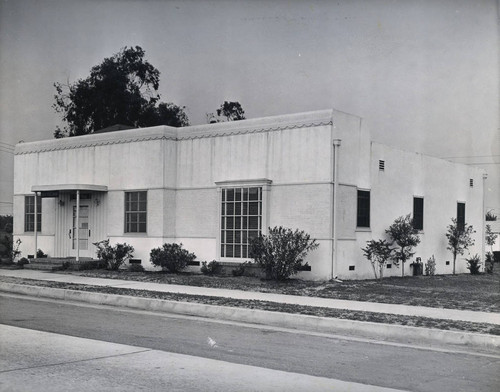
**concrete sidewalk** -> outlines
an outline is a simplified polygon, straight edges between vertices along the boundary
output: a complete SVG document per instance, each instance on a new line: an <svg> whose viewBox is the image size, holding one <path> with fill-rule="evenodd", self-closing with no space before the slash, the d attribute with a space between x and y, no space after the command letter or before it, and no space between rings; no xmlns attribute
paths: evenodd
<svg viewBox="0 0 500 392"><path fill-rule="evenodd" d="M332 299L315 297L307 297L268 293L189 286L112 279L92 278L75 275L51 273L42 271L30 270L0 270L0 276L7 276L12 277L69 283L132 289L185 294L229 298L245 300L256 300L287 304L348 310L425 317L430 318L485 323L500 325L500 314L494 313L414 306Z"/></svg>

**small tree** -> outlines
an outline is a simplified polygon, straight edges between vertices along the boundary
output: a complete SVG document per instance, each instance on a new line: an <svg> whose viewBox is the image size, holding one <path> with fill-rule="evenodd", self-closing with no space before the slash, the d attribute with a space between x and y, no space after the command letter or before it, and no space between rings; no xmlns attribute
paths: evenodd
<svg viewBox="0 0 500 392"><path fill-rule="evenodd" d="M436 263L434 255L432 255L427 261L425 265L425 274L429 276L435 275L436 265Z"/></svg>
<svg viewBox="0 0 500 392"><path fill-rule="evenodd" d="M281 227L269 228L269 234L259 236L252 241L250 247L250 255L266 273L266 277L279 281L284 280L295 274L304 266L303 262L308 252L314 250L319 246L315 239L311 239L310 235L302 231L296 230L294 231L288 228L285 228Z"/></svg>
<svg viewBox="0 0 500 392"><path fill-rule="evenodd" d="M109 239L98 242L92 244L97 247L97 257L107 263L107 269L112 270L118 270L121 265L127 260L133 256L133 252L134 250L133 246L129 245L125 243L122 244L118 243L113 246L109 245Z"/></svg>
<svg viewBox="0 0 500 392"><path fill-rule="evenodd" d="M418 230L414 228L412 219L410 214L404 216L398 217L390 227L385 231L390 237L392 241L392 245L396 244L398 248L394 248L393 259L396 264L398 264L400 260L402 264L402 276L404 276L404 263L413 256L415 252L412 252L413 248L417 246L420 242L420 239L418 235Z"/></svg>
<svg viewBox="0 0 500 392"><path fill-rule="evenodd" d="M488 223L486 226L485 237L486 243L489 247L490 245L491 252L493 252L493 245L495 244L497 237L498 239L498 234L492 232L491 227Z"/></svg>
<svg viewBox="0 0 500 392"><path fill-rule="evenodd" d="M150 260L153 265L161 267L163 271L173 272L176 273L187 267L188 263L196 259L196 255L187 251L186 249L182 249L182 243L180 244L173 243L171 244L166 243L161 247L152 249L150 253Z"/></svg>
<svg viewBox="0 0 500 392"><path fill-rule="evenodd" d="M474 245L474 241L471 234L475 233L472 226L464 223L463 227L457 223L457 219L452 218L452 224L448 225L448 230L446 236L448 240L448 244L447 249L451 251L453 256L453 275L456 271L456 259L457 255L463 255L465 251L470 247Z"/></svg>
<svg viewBox="0 0 500 392"><path fill-rule="evenodd" d="M367 242L366 248L362 248L365 257L371 262L374 274L376 279L383 279L383 271L387 261L391 258L393 250L390 243L385 240L372 240ZM377 266L379 270L379 277L377 277Z"/></svg>

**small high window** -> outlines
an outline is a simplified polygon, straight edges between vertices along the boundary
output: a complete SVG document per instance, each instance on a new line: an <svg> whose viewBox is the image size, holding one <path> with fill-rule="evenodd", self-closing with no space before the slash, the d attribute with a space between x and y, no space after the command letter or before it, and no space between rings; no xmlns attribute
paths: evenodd
<svg viewBox="0 0 500 392"><path fill-rule="evenodd" d="M370 191L358 190L357 195L357 227L370 227Z"/></svg>
<svg viewBox="0 0 500 392"><path fill-rule="evenodd" d="M31 196L25 196L25 232L34 232L35 216L35 195ZM37 232L41 232L42 208L41 197L36 196L37 222Z"/></svg>
<svg viewBox="0 0 500 392"><path fill-rule="evenodd" d="M420 197L414 197L413 206L413 227L417 230L423 230L424 214L424 199Z"/></svg>
<svg viewBox="0 0 500 392"><path fill-rule="evenodd" d="M380 171L384 171L385 169L385 161L383 160L379 160L379 169Z"/></svg>
<svg viewBox="0 0 500 392"><path fill-rule="evenodd" d="M136 192L125 192L125 233L146 233L147 223L147 191L140 191Z"/></svg>

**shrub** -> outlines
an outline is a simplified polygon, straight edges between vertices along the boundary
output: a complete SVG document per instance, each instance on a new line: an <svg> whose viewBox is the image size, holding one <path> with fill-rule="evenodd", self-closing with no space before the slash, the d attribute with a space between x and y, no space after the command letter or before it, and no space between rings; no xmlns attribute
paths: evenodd
<svg viewBox="0 0 500 392"><path fill-rule="evenodd" d="M243 276L245 274L246 268L247 267L251 265L252 263L248 261L247 261L238 265L238 267L237 267L231 271L232 275L235 277Z"/></svg>
<svg viewBox="0 0 500 392"><path fill-rule="evenodd" d="M480 261L481 263L480 256L477 254L467 259L466 260L468 264L467 267L472 275L476 275L479 274L480 266Z"/></svg>
<svg viewBox="0 0 500 392"><path fill-rule="evenodd" d="M196 259L196 255L187 251L186 249L182 249L182 243L178 244L174 243L170 244L165 243L162 247L152 249L150 253L150 260L153 265L161 267L163 271L173 272L175 273L184 269L189 263Z"/></svg>
<svg viewBox="0 0 500 392"><path fill-rule="evenodd" d="M24 268L24 264L25 265L30 263L28 259L24 257L20 259L17 263L19 267Z"/></svg>
<svg viewBox="0 0 500 392"><path fill-rule="evenodd" d="M74 264L72 269L81 270L87 270L104 269L108 269L108 261L103 259L99 259L97 260L86 260L78 264ZM67 267L71 267L71 265Z"/></svg>
<svg viewBox="0 0 500 392"><path fill-rule="evenodd" d="M97 257L102 260L106 263L107 269L112 270L118 270L121 265L127 260L133 256L134 247L125 243L123 244L117 243L113 247L109 245L109 239L107 239L93 244L98 248L97 253Z"/></svg>
<svg viewBox="0 0 500 392"><path fill-rule="evenodd" d="M217 275L221 273L222 271L222 265L218 262L216 260L212 260L214 261L206 262L207 261L202 262L201 272L206 275Z"/></svg>
<svg viewBox="0 0 500 392"><path fill-rule="evenodd" d="M436 262L433 254L427 261L425 265L425 274L430 276L435 275L436 266Z"/></svg>
<svg viewBox="0 0 500 392"><path fill-rule="evenodd" d="M489 274L492 274L494 269L494 257L493 253L489 252L487 252L485 256L485 272Z"/></svg>
<svg viewBox="0 0 500 392"><path fill-rule="evenodd" d="M259 236L252 241L250 247L250 255L266 273L266 277L275 280L284 280L297 273L303 265L304 259L309 251L315 250L318 246L315 239L311 240L310 235L302 231L297 230L293 231L291 229L279 227L269 228L269 234Z"/></svg>
<svg viewBox="0 0 500 392"><path fill-rule="evenodd" d="M131 272L144 272L144 267L140 264L130 264L128 268L128 271Z"/></svg>
<svg viewBox="0 0 500 392"><path fill-rule="evenodd" d="M36 257L39 258L45 258L47 257L47 253L46 255L41 249L38 249L36 253Z"/></svg>
<svg viewBox="0 0 500 392"><path fill-rule="evenodd" d="M3 249L3 253L8 259L8 263L14 263L16 258L22 253L19 249L19 248L22 242L19 238L14 242L12 234L6 234L1 240L2 247Z"/></svg>

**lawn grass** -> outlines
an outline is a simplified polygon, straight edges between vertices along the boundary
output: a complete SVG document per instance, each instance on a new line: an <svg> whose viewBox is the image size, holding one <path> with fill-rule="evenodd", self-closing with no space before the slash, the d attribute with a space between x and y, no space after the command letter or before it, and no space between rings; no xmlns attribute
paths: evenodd
<svg viewBox="0 0 500 392"><path fill-rule="evenodd" d="M304 296L311 296L362 301L425 306L431 307L492 312L500 312L500 265L496 264L496 271L492 274L471 275L467 274L408 277L395 277L385 278L381 281L371 280L356 280L340 282L314 282L297 279L292 279L282 282L276 282L248 276L235 277L231 276L209 276L191 273L169 274L158 272L139 272L94 270L90 271L74 271L69 273L83 276L130 280L170 284L189 285L194 286L264 292Z"/></svg>

